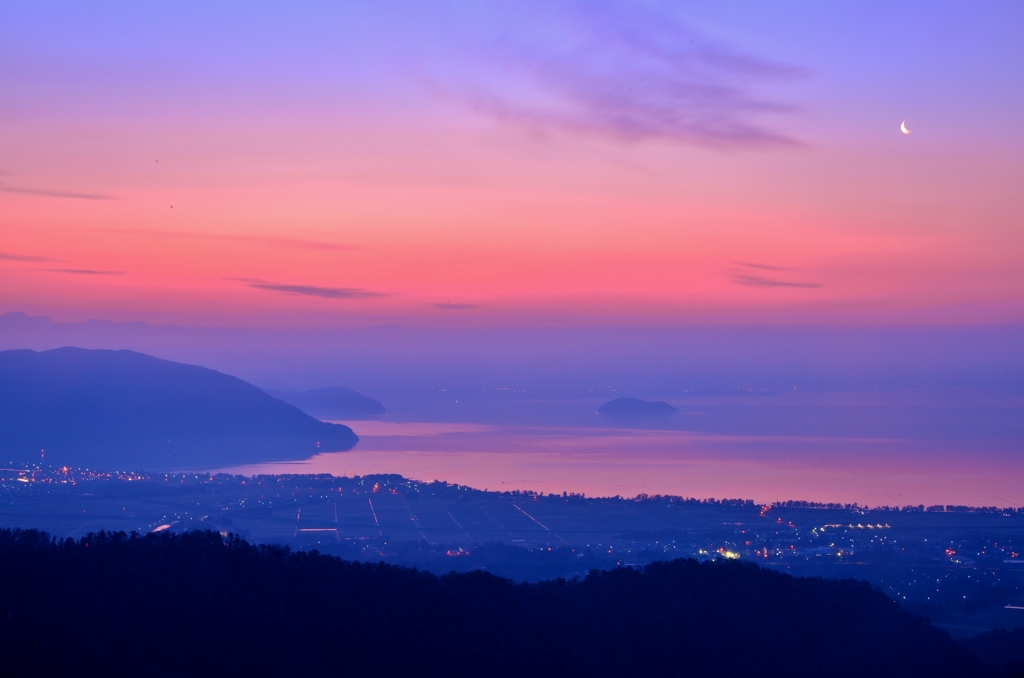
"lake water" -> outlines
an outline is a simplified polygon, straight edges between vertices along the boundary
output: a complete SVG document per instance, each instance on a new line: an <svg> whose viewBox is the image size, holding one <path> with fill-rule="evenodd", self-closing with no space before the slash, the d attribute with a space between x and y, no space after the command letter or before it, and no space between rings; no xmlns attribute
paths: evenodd
<svg viewBox="0 0 1024 678"><path fill-rule="evenodd" d="M490 490L527 489L549 493L574 492L594 496L669 494L694 497L747 498L762 502L792 499L877 505L942 504L1024 506L1024 451L1021 444L1022 401L1016 396L963 401L963 393L908 397L906 393L880 399L876 395L774 400L703 399L684 402L680 415L655 427L611 426L592 418L593 403L535 403L509 416L510 407L498 407L508 421L494 423L494 413L463 411L460 418L479 421L437 421L459 417L459 411L427 411L433 421L403 421L401 409L391 420L347 422L362 439L353 451L322 454L301 462L269 463L224 469L236 473L326 473L349 476L391 472L422 481L439 480ZM546 420L545 425L525 425L514 420Z"/></svg>

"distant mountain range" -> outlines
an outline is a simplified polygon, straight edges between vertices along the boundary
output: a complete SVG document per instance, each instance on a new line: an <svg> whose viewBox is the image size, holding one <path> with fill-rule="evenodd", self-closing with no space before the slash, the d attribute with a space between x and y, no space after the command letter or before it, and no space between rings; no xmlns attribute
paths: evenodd
<svg viewBox="0 0 1024 678"><path fill-rule="evenodd" d="M351 389L339 386L334 387L315 389L303 392L279 391L266 391L271 395L300 409L310 415L319 419L358 419L386 414L386 408L379 402Z"/></svg>
<svg viewBox="0 0 1024 678"><path fill-rule="evenodd" d="M305 459L319 452L349 450L359 439L347 426L322 422L244 381L206 368L167 361L132 351L90 350L67 347L48 351L16 350L0 352L0 463L40 462L106 469L157 470L172 469L195 470L266 461Z"/></svg>
<svg viewBox="0 0 1024 678"><path fill-rule="evenodd" d="M677 409L667 402L661 401L647 401L630 397L620 397L603 404L596 412L605 417L622 419L664 417L670 416L676 413Z"/></svg>

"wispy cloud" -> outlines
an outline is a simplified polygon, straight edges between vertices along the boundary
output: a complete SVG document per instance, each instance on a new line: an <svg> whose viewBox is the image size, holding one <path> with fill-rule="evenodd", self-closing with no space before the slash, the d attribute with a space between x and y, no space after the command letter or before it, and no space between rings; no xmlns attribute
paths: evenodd
<svg viewBox="0 0 1024 678"><path fill-rule="evenodd" d="M321 241L267 236L256 236L176 231L104 228L96 230L105 232L156 238L175 239L187 239L216 240L238 242L249 242L289 248L328 251L349 251L357 248L351 245Z"/></svg>
<svg viewBox="0 0 1024 678"><path fill-rule="evenodd" d="M12 186L0 184L0 192L24 194L41 196L91 200L116 200L116 197L108 195L59 190L49 189L42 189Z"/></svg>
<svg viewBox="0 0 1024 678"><path fill-rule="evenodd" d="M793 270L787 267L748 262L738 261L735 264L745 267L754 269L774 271L786 271Z"/></svg>
<svg viewBox="0 0 1024 678"><path fill-rule="evenodd" d="M10 261L44 263L61 261L58 259L43 256L23 255L11 253L0 252L0 260Z"/></svg>
<svg viewBox="0 0 1024 678"><path fill-rule="evenodd" d="M822 283L816 282L786 280L775 277L767 277L763 272L784 272L796 270L789 267L760 263L741 261L737 261L733 263L740 268L728 269L728 275L735 284L754 287L775 288L806 288L811 289L824 287Z"/></svg>
<svg viewBox="0 0 1024 678"><path fill-rule="evenodd" d="M255 289L306 296L334 299L363 299L384 297L389 295L383 293L371 291L360 288L341 288L277 283L259 279L247 279L233 279Z"/></svg>
<svg viewBox="0 0 1024 678"><path fill-rule="evenodd" d="M794 79L805 74L802 69L750 55L720 41L714 41L678 21L669 12L646 9L636 3L590 0L568 5L528 2L520 6L522 26L483 48L483 61L504 71L503 77L472 76L461 92L478 109L505 121L539 129L566 129L624 139L661 138L716 146L757 146L791 144L795 141L771 129L760 120L761 114L791 111L794 107L755 93L760 84Z"/></svg>
<svg viewBox="0 0 1024 678"><path fill-rule="evenodd" d="M125 271L104 270L90 269L64 268L56 268L52 269L45 269L50 272L67 274L91 276L113 276L126 274Z"/></svg>
<svg viewBox="0 0 1024 678"><path fill-rule="evenodd" d="M444 310L470 310L478 308L476 304L444 302L437 303L431 304L433 307Z"/></svg>
<svg viewBox="0 0 1024 678"><path fill-rule="evenodd" d="M754 275L734 275L732 279L736 283L742 285L758 287L793 288L819 288L823 287L823 283L809 282L797 282L772 279Z"/></svg>

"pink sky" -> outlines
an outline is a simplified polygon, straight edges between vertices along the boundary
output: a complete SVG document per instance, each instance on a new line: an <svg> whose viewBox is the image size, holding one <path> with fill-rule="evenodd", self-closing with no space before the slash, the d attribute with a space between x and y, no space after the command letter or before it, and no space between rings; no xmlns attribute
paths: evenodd
<svg viewBox="0 0 1024 678"><path fill-rule="evenodd" d="M188 50L155 28L161 16L127 12L89 15L93 37L74 21L54 27L28 10L10 17L20 36L50 28L68 40L60 47L25 38L0 49L8 69L0 153L0 312L19 310L69 320L93 317L221 324L469 323L606 322L1016 323L1024 320L1024 202L1021 139L1001 89L1017 72L1012 64L993 75L991 66L1019 54L995 18L965 44L942 47L943 34L926 27L908 38L923 52L912 58L890 33L878 33L861 69L851 69L854 46L823 47L806 37L789 47L779 24L763 35L728 17L682 16L670 44L694 34L699 50L683 56L695 71L682 82L648 51L621 49L611 66L586 48L619 24L576 15L551 18L551 35L524 33L523 45L499 49L469 41L400 47L412 24L364 14L362 20L386 40L343 48L317 38L317 17L296 18L277 34L262 23L208 31L183 23ZM944 49L967 49L992 42L971 63L936 57ZM898 57L916 77L912 84L884 71L886 55ZM518 20L497 11L473 18L482 27ZM459 62L479 52L494 59L476 70ZM648 83L649 93L630 100L633 83ZM687 88L685 100L670 99L677 86ZM666 109L684 122L662 122ZM125 22L139 34L120 38Z"/></svg>

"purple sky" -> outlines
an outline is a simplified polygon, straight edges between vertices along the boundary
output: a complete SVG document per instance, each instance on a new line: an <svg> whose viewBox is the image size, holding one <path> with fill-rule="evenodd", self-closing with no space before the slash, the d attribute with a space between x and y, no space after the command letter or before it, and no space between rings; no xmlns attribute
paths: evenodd
<svg viewBox="0 0 1024 678"><path fill-rule="evenodd" d="M132 349L226 371L269 389L351 386L381 399L403 417L581 425L590 411L564 404L626 394L684 402L699 396L727 397L705 420L680 418L675 427L761 434L772 427L791 435L898 435L919 440L969 440L949 454L1022 449L1020 394L1024 388L1024 134L1024 6L1019 3L817 3L527 2L344 3L5 3L0 14L0 349L67 345ZM791 409L730 400L754 393L793 393L824 394ZM526 402L552 398L565 405L547 409Z"/></svg>

